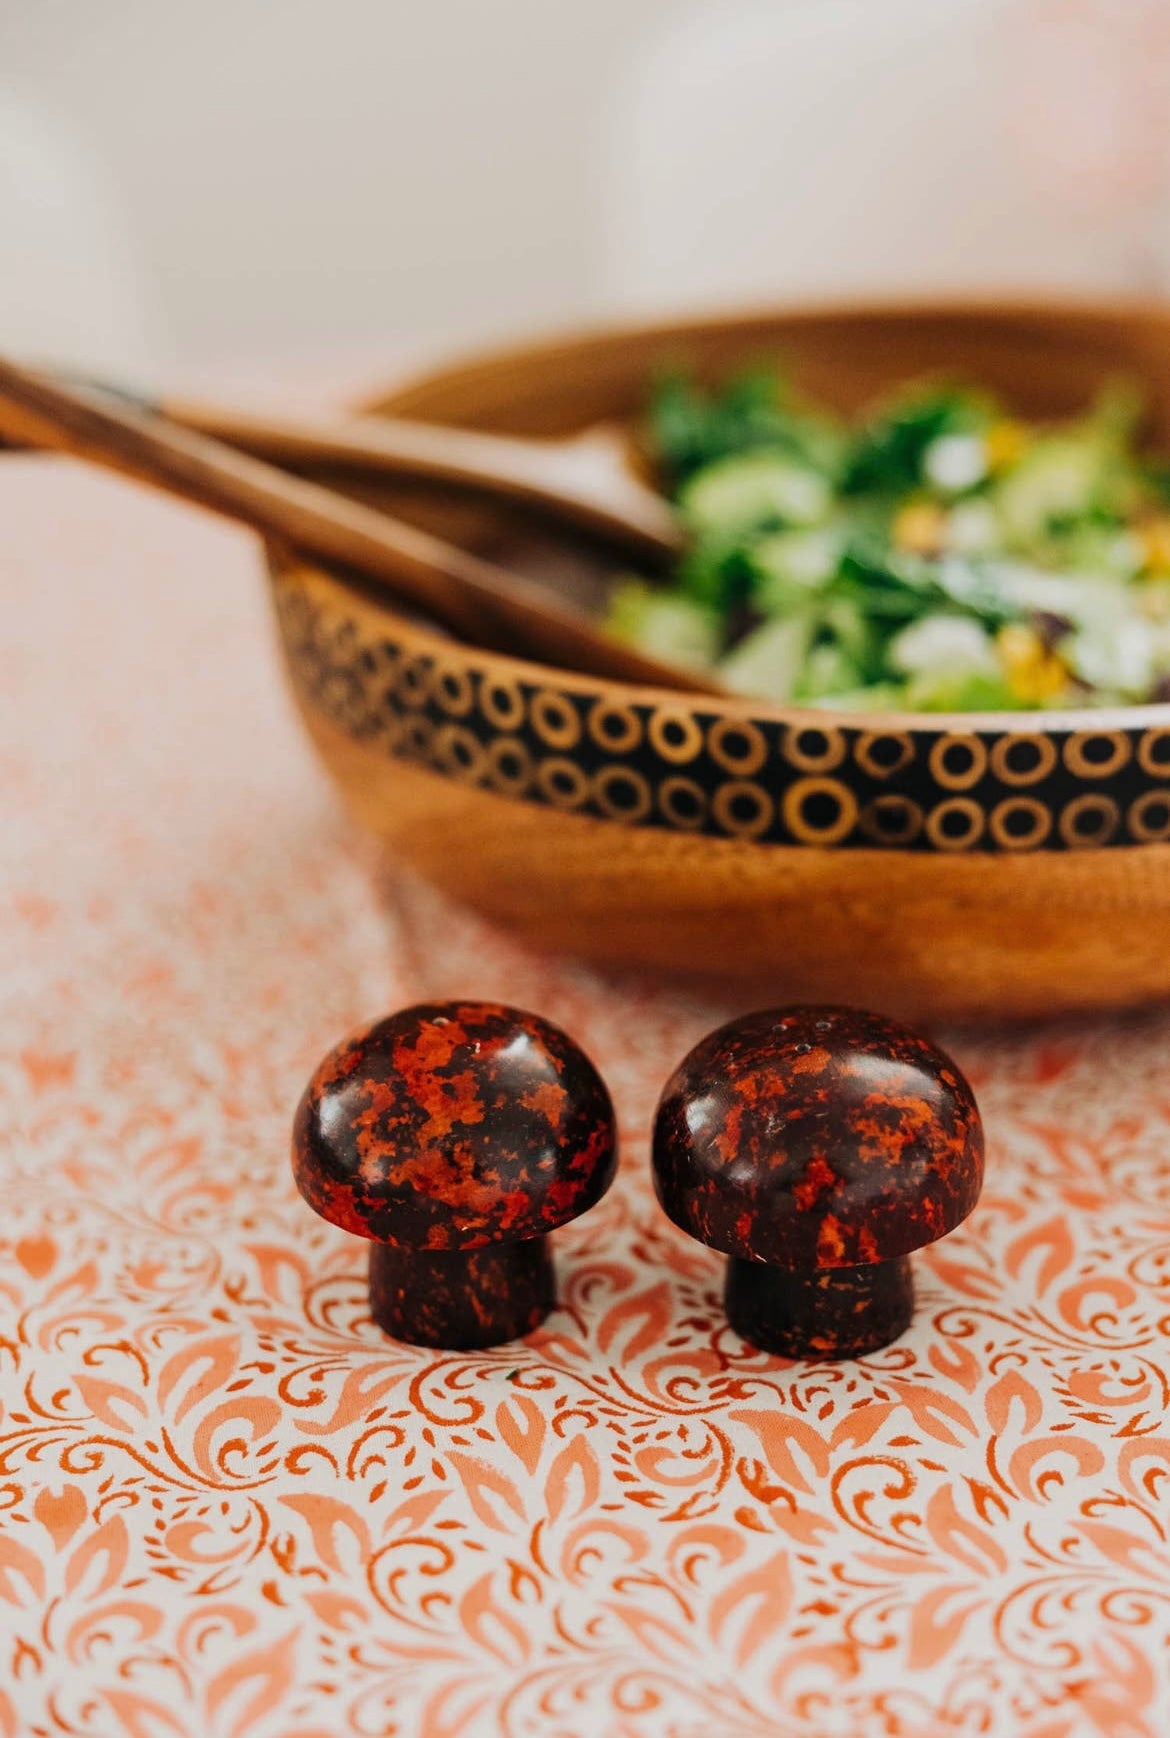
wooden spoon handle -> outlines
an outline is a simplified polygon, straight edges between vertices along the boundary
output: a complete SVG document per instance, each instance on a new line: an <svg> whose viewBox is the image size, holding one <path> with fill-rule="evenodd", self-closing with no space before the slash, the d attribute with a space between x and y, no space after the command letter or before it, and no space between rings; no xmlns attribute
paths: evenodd
<svg viewBox="0 0 1170 1738"><path fill-rule="evenodd" d="M47 448L65 450L133 476L313 554L382 580L398 599L438 619L458 635L495 650L542 659L595 675L696 691L711 691L711 685L608 639L582 615L526 579L317 484L290 475L213 440L124 405L97 400L30 373L0 358L0 431Z"/></svg>

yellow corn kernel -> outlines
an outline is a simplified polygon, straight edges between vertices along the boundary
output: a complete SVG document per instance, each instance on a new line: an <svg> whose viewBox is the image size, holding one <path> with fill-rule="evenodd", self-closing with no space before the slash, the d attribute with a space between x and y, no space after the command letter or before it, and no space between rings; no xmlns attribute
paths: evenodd
<svg viewBox="0 0 1170 1738"><path fill-rule="evenodd" d="M1161 574L1170 573L1170 516L1159 515L1145 521L1137 527L1137 536L1142 554L1143 565L1148 571Z"/></svg>
<svg viewBox="0 0 1170 1738"><path fill-rule="evenodd" d="M947 519L942 508L934 502L922 501L906 503L896 514L892 527L893 542L899 550L924 556L937 555L943 547Z"/></svg>
<svg viewBox="0 0 1170 1738"><path fill-rule="evenodd" d="M1068 678L1067 667L1055 652L1046 647L1036 631L1023 624L1008 624L999 630L996 640L997 651L1009 687L1015 697L1023 703L1037 703L1053 699L1065 690Z"/></svg>
<svg viewBox="0 0 1170 1738"><path fill-rule="evenodd" d="M1018 422L1004 418L993 424L984 437L984 448L988 470L994 473L1007 469L1019 459L1027 443L1028 436L1026 428Z"/></svg>
<svg viewBox="0 0 1170 1738"><path fill-rule="evenodd" d="M1038 702L1052 701L1065 693L1068 685L1069 672L1062 660L1054 652L1048 651L1042 665L1036 672L1030 688L1030 698Z"/></svg>

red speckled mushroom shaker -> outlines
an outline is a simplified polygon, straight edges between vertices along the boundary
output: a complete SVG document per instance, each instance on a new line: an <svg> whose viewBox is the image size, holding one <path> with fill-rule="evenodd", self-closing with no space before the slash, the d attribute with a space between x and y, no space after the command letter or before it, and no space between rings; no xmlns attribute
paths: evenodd
<svg viewBox="0 0 1170 1738"><path fill-rule="evenodd" d="M909 1253L946 1235L970 1213L980 1195L984 1137L972 1089L952 1060L922 1037L880 1016L852 1009L811 1007L756 1013L730 1023L702 1040L674 1072L659 1101L654 1136L654 1170L657 1195L669 1218L698 1240L729 1255L725 1303L730 1323L751 1345L792 1358L843 1358L871 1352L901 1335L911 1319L914 1293Z"/></svg>
<svg viewBox="0 0 1170 1738"><path fill-rule="evenodd" d="M485 1347L524 1335L536 1327L555 1303L555 1280L545 1234L591 1208L609 1186L618 1160L610 1095L592 1063L565 1032L532 1014L490 1003L452 1002L414 1006L357 1031L324 1058L300 1100L293 1131L293 1169L301 1194L325 1219L370 1240L370 1295L373 1320L398 1340L461 1350Z"/></svg>

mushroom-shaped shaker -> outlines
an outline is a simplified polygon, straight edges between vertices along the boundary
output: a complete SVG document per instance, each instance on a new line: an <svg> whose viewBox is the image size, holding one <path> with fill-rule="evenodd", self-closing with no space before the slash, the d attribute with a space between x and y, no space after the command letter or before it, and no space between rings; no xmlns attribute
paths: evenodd
<svg viewBox="0 0 1170 1738"><path fill-rule="evenodd" d="M537 1016L495 1003L454 1002L416 1005L356 1031L323 1059L304 1093L293 1126L293 1169L302 1196L324 1218L371 1241L370 1296L373 1319L395 1338L427 1346L466 1349L484 1347L521 1336L535 1328L555 1304L555 1281L545 1234L586 1211L606 1192L616 1169L616 1135L611 1099L595 1067L566 1033Z"/></svg>
<svg viewBox="0 0 1170 1738"><path fill-rule="evenodd" d="M914 1310L910 1252L947 1234L971 1212L979 1196L983 1169L983 1131L972 1090L955 1063L926 1040L881 1016L847 1008L811 1007L755 1013L731 1023L704 1038L670 1077L658 1106L654 1136L654 1174L658 1198L669 1217L694 1238L729 1255L725 1305L731 1325L754 1346L792 1358L842 1358L875 1350L903 1333Z"/></svg>

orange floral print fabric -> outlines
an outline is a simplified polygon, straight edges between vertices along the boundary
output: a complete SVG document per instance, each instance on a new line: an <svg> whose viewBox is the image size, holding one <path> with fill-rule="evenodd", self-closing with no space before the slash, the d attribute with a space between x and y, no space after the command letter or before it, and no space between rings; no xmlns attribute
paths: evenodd
<svg viewBox="0 0 1170 1738"><path fill-rule="evenodd" d="M970 1222L918 1260L919 1313L902 1341L856 1364L793 1366L748 1351L721 1319L719 1259L675 1231L654 1204L646 1172L649 1123L660 1082L703 1029L728 1012L529 957L404 879L379 889L297 732L278 680L257 563L249 541L184 510L62 464L12 457L0 465L5 548L2 973L3 1213L0 1217L0 1735L151 1738L698 1738L1164 1738L1170 1718L1170 1104L1165 1016L1002 1038L947 1035L979 1092L990 1141L985 1196ZM316 1219L296 1195L287 1158L291 1112L312 1065L346 1029L403 1001L457 990L535 1006L578 1036L606 1073L622 1115L624 1169L601 1206L556 1237L562 1305L530 1340L485 1354L441 1354L392 1344L368 1323L362 1245Z"/></svg>

